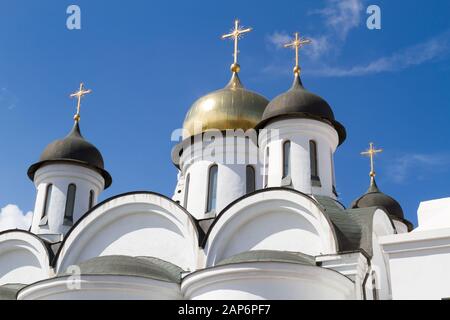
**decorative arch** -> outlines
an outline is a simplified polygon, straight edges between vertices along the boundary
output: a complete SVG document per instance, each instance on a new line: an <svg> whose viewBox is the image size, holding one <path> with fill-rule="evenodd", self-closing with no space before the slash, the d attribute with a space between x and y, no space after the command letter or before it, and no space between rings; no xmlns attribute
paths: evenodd
<svg viewBox="0 0 450 320"><path fill-rule="evenodd" d="M154 257L167 261L179 266L185 270L195 270L198 254L198 235L194 220L188 212L178 204L166 197L155 193L145 192L136 192L117 196L107 200L95 207L79 220L67 235L55 258L56 272L63 272L69 267L96 257L115 255Z"/></svg>
<svg viewBox="0 0 450 320"><path fill-rule="evenodd" d="M11 284L28 284L48 278L50 275L50 254L47 247L43 241L35 235L27 231L15 230L0 232L0 285Z"/></svg>
<svg viewBox="0 0 450 320"><path fill-rule="evenodd" d="M327 254L337 253L338 245L333 227L327 216L322 212L316 201L304 194L294 190L282 188L272 188L258 191L250 195L242 197L223 210L208 232L204 241L207 267L213 266L220 261L239 253L254 250L274 250L300 252L313 256Z"/></svg>

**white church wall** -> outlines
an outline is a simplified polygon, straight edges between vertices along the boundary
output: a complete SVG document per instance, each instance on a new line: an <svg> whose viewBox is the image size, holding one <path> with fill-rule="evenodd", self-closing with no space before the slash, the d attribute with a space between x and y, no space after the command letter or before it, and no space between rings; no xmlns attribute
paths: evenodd
<svg viewBox="0 0 450 320"><path fill-rule="evenodd" d="M48 253L43 243L33 235L18 231L11 231L0 234L0 285L11 284L29 284L49 277L51 272Z"/></svg>
<svg viewBox="0 0 450 320"><path fill-rule="evenodd" d="M99 194L104 190L104 179L100 174L92 170L78 165L62 164L52 164L44 166L37 171L35 175L34 182L37 189L36 201L32 225L32 232L38 234L65 234L71 227L85 213L89 210L90 191L93 190L95 195L94 204L95 205ZM64 219L68 187L71 183L76 185L76 192L73 216L73 224L65 224ZM48 224L42 224L41 221L46 199L46 191L49 184L53 185L51 195L50 201L48 205Z"/></svg>
<svg viewBox="0 0 450 320"><path fill-rule="evenodd" d="M200 253L198 249L198 238L194 224L186 212L172 201L156 194L141 193L121 196L110 201L99 207L79 223L73 231L69 234L62 247L58 258L57 267L58 273L63 272L70 266L99 256L118 255L155 257L172 263L186 270L196 270Z"/></svg>
<svg viewBox="0 0 450 320"><path fill-rule="evenodd" d="M316 120L299 118L295 119L280 120L270 124L265 129L268 131L260 133L259 140L260 149L265 150L269 146L269 164L265 163L263 167L268 167L268 187L275 187L284 186L283 177L283 144L287 141L291 141L291 173L292 187L297 190L307 194L313 194L323 195L335 198L333 187L335 183L333 157L339 142L338 134L332 126ZM310 141L316 141L317 149L317 155L318 173L321 185L314 187L311 178L310 151Z"/></svg>
<svg viewBox="0 0 450 320"><path fill-rule="evenodd" d="M283 145L287 140L291 141L291 159L296 159L291 162L291 175L292 185L295 189L308 194L312 194L311 175L310 168L302 165L298 165L298 163L305 164L310 162L309 157L309 143L305 137L291 137L290 139L282 138L276 141L272 141L268 146L269 150L268 165L266 165L268 171L267 178L267 187L279 187L284 186L282 182L283 178Z"/></svg>
<svg viewBox="0 0 450 320"><path fill-rule="evenodd" d="M387 213L380 209L375 212L373 219L372 234L372 256L371 265L372 273L375 277L376 287L378 298L382 300L387 300L392 299L392 286L388 258L384 253L380 245L380 241L379 239L385 236L394 235L396 232ZM372 291L372 281L367 282L366 291L369 295Z"/></svg>
<svg viewBox="0 0 450 320"><path fill-rule="evenodd" d="M185 208L185 203L186 189L185 191L186 178L179 169L177 175L177 182L176 186L175 191L172 197L172 200L181 205Z"/></svg>
<svg viewBox="0 0 450 320"><path fill-rule="evenodd" d="M213 227L206 242L205 250L207 258L207 266L212 266L227 258L245 251L256 250L274 250L300 252L314 256L333 253L337 253L337 246L333 231L328 220L312 201L305 196L292 191L280 190L266 190L243 199L229 208L223 214Z"/></svg>
<svg viewBox="0 0 450 320"><path fill-rule="evenodd" d="M370 270L370 258L361 252L356 251L354 252L350 252L337 254L325 255L316 257L316 262L318 262L322 268L331 269L352 280L354 284L354 295L353 299L357 300L368 299L367 294L365 297L363 287Z"/></svg>
<svg viewBox="0 0 450 320"><path fill-rule="evenodd" d="M246 194L246 169L248 165L252 165L255 170L255 185L258 190L262 184L261 165L258 161L258 148L250 141L250 148L247 143L248 139L243 136L238 135L229 137L223 136L223 132L214 132L210 135L216 137L214 141L215 145L210 142L210 138L205 137L200 141L196 141L184 150L180 161L182 174L184 179L189 176L188 197L186 209L197 219L203 219L219 213L229 204ZM211 212L207 212L207 206L209 179L209 168L214 165L218 165L217 192L217 197L216 208ZM185 193L186 184L184 184L182 193ZM183 205L185 201L183 197Z"/></svg>
<svg viewBox="0 0 450 320"><path fill-rule="evenodd" d="M414 231L420 231L445 228L450 228L450 198L444 198L425 202L421 202L418 211L418 221L419 227Z"/></svg>
<svg viewBox="0 0 450 320"><path fill-rule="evenodd" d="M404 233L408 233L408 227L404 222L394 219L393 218L393 222L396 230L398 234Z"/></svg>
<svg viewBox="0 0 450 320"><path fill-rule="evenodd" d="M186 209L197 219L201 219L205 217L206 211L208 180L208 169L214 163L207 161L198 161L193 165L189 166L189 168L186 172L185 176L190 175L189 191ZM221 171L220 169L219 176L220 176Z"/></svg>
<svg viewBox="0 0 450 320"><path fill-rule="evenodd" d="M18 300L179 300L183 298L180 291L180 285L146 278L129 276L83 276L78 280L74 280L67 277L61 277L55 278L29 286L20 291L18 295Z"/></svg>
<svg viewBox="0 0 450 320"><path fill-rule="evenodd" d="M450 228L444 228L422 231L415 231L411 233L387 236L381 238L380 243L389 260L390 274L392 286L392 295L394 300L412 300L421 299L439 300L445 298L450 298Z"/></svg>
<svg viewBox="0 0 450 320"><path fill-rule="evenodd" d="M281 299L292 300L335 300L354 299L355 295L353 282L346 277L334 271L318 267L287 263L268 262L262 263L244 263L227 265L199 271L189 275L182 281L182 292L187 299L194 300L277 300Z"/></svg>

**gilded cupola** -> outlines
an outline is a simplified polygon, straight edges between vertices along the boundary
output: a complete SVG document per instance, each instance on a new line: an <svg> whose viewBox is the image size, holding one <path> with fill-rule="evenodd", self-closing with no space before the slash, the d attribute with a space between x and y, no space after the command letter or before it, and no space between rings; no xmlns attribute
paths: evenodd
<svg viewBox="0 0 450 320"><path fill-rule="evenodd" d="M240 129L247 130L255 127L261 120L265 109L269 101L264 97L254 92L245 89L240 80L238 74L240 70L240 66L238 63L238 42L242 35L251 31L251 28L245 29L239 26L239 21L236 20L234 29L228 34L221 37L224 39L230 39L234 40L234 62L231 67L232 75L231 79L227 85L222 89L210 93L198 99L191 107L186 116L183 127L184 129L183 139L211 130L217 130Z"/></svg>

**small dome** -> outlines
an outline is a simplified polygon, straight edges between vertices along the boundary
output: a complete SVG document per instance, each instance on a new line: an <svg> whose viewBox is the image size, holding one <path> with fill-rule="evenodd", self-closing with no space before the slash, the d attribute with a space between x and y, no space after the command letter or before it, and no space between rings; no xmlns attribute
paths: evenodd
<svg viewBox="0 0 450 320"><path fill-rule="evenodd" d="M268 100L259 94L246 90L241 83L237 73L233 73L231 80L225 88L206 95L197 100L192 106L186 116L183 127L188 132L185 132L184 139L204 132L208 130L216 130L239 129L247 130L255 127L260 121L268 102Z"/></svg>
<svg viewBox="0 0 450 320"><path fill-rule="evenodd" d="M77 121L70 133L63 139L55 141L47 146L41 155L39 162L31 166L28 171L28 175L32 181L34 179L34 175L39 168L48 163L55 162L71 162L91 168L100 173L105 180L105 188L109 187L112 183L112 179L108 172L104 170L104 160L99 150L92 144L83 138L80 131L79 123Z"/></svg>
<svg viewBox="0 0 450 320"><path fill-rule="evenodd" d="M258 124L258 128L262 128L270 122L276 119L292 117L311 118L330 123L336 130L339 136L340 144L344 142L346 138L346 133L345 129L340 123L335 120L334 114L330 106L323 98L308 91L304 88L299 76L296 73L292 87L286 92L273 99L268 105L262 117L262 121Z"/></svg>
<svg viewBox="0 0 450 320"><path fill-rule="evenodd" d="M390 215L401 220L404 220L404 215L403 210L400 205L396 200L389 196L383 193L379 190L375 180L373 177L369 190L365 194L356 200L352 204L353 209L359 208L378 207L383 207L387 212Z"/></svg>

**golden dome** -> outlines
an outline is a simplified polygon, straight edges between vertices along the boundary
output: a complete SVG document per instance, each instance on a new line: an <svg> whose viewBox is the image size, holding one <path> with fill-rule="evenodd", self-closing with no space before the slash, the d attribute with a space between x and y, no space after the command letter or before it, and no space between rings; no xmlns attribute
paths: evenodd
<svg viewBox="0 0 450 320"><path fill-rule="evenodd" d="M183 127L185 129L183 138L185 139L191 136L202 133L208 130L216 130L239 129L247 130L255 127L261 120L265 109L269 101L259 94L246 90L242 85L236 72L233 72L232 78L226 87L202 97L193 104L186 116Z"/></svg>

